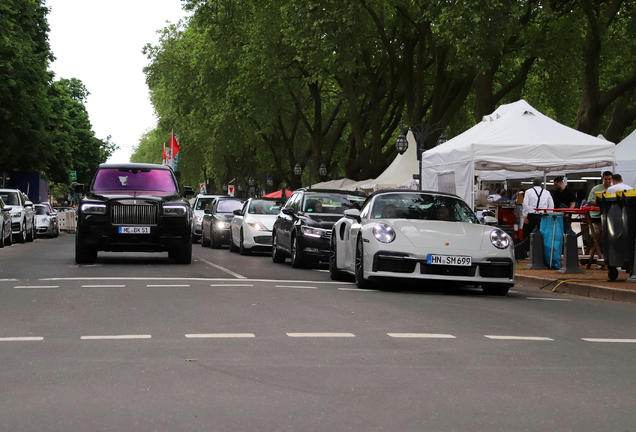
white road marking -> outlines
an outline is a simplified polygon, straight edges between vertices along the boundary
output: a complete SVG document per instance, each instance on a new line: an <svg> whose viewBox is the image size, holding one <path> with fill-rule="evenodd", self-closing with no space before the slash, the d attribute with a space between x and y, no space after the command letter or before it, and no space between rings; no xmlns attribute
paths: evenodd
<svg viewBox="0 0 636 432"><path fill-rule="evenodd" d="M636 343L636 339L613 339L593 338L581 338L582 340L590 342L612 343Z"/></svg>
<svg viewBox="0 0 636 432"><path fill-rule="evenodd" d="M328 273L330 271L328 270L321 269L317 269L314 271L320 272L324 272Z"/></svg>
<svg viewBox="0 0 636 432"><path fill-rule="evenodd" d="M364 289L354 288L349 288L339 287L338 290L346 291L350 291L369 292L378 292L379 290Z"/></svg>
<svg viewBox="0 0 636 432"><path fill-rule="evenodd" d="M285 333L290 337L300 338L303 337L315 338L336 337L355 337L355 335L351 333Z"/></svg>
<svg viewBox="0 0 636 432"><path fill-rule="evenodd" d="M44 339L43 337L7 337L3 338L0 338L0 341L40 341Z"/></svg>
<svg viewBox="0 0 636 432"><path fill-rule="evenodd" d="M48 289L59 288L59 286L15 286L14 289Z"/></svg>
<svg viewBox="0 0 636 432"><path fill-rule="evenodd" d="M189 284L186 284L182 285L146 285L146 287L190 287L190 285Z"/></svg>
<svg viewBox="0 0 636 432"><path fill-rule="evenodd" d="M555 340L550 338L544 337L535 337L513 336L505 336L487 335L483 335L487 338L497 340L518 340L539 341L553 341Z"/></svg>
<svg viewBox="0 0 636 432"><path fill-rule="evenodd" d="M254 338L256 335L249 333L216 333L214 334L186 334L185 337L188 338Z"/></svg>
<svg viewBox="0 0 636 432"><path fill-rule="evenodd" d="M80 339L83 340L101 340L124 339L150 339L152 335L111 335L107 336L81 336Z"/></svg>
<svg viewBox="0 0 636 432"><path fill-rule="evenodd" d="M570 302L573 301L569 299L553 298L543 298L531 297L527 297L527 299L534 300L554 301L559 301Z"/></svg>
<svg viewBox="0 0 636 432"><path fill-rule="evenodd" d="M251 284L211 284L210 287L252 287L255 285Z"/></svg>
<svg viewBox="0 0 636 432"><path fill-rule="evenodd" d="M289 288L308 289L317 289L317 287L306 286L302 286L284 285L277 285L274 287L279 288Z"/></svg>
<svg viewBox="0 0 636 432"><path fill-rule="evenodd" d="M387 333L388 336L395 338L419 338L442 339L454 339L457 337L449 334L438 334L416 333Z"/></svg>
<svg viewBox="0 0 636 432"><path fill-rule="evenodd" d="M0 279L0 282L11 281L18 281L18 279Z"/></svg>
<svg viewBox="0 0 636 432"><path fill-rule="evenodd" d="M42 281L72 281L111 280L138 281L194 281L219 282L236 281L236 278L193 278L183 277L179 278L155 277L69 277L67 278L42 278L37 280ZM260 282L283 283L299 283L326 284L353 285L354 283L331 281L317 281L295 280L265 279L246 279L241 279L241 282Z"/></svg>
<svg viewBox="0 0 636 432"><path fill-rule="evenodd" d="M126 287L126 285L83 285L80 287L85 288L119 288Z"/></svg>
<svg viewBox="0 0 636 432"><path fill-rule="evenodd" d="M247 279L246 277L232 271L216 264L210 262L204 259L200 259L200 261L201 261L216 268L229 274L239 279Z"/></svg>

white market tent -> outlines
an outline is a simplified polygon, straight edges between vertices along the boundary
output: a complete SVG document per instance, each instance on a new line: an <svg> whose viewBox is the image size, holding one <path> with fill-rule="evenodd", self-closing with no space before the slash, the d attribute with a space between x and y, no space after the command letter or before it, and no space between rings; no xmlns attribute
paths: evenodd
<svg viewBox="0 0 636 432"><path fill-rule="evenodd" d="M633 187L636 187L636 130L627 137L616 146L616 167L615 172L621 174L624 183Z"/></svg>
<svg viewBox="0 0 636 432"><path fill-rule="evenodd" d="M424 153L422 157L422 181L423 189L456 193L473 207L473 188L475 171L489 171L504 170L518 172L538 171L544 173L567 170L587 171L591 169L611 166L615 164L614 144L605 140L588 135L560 124L544 115L521 99L517 102L501 106L492 114L484 117L482 122L458 136Z"/></svg>
<svg viewBox="0 0 636 432"><path fill-rule="evenodd" d="M311 187L314 189L346 189L347 186L351 184L356 183L356 181L351 179L345 178L341 178L343 179L332 180L324 182L313 184Z"/></svg>

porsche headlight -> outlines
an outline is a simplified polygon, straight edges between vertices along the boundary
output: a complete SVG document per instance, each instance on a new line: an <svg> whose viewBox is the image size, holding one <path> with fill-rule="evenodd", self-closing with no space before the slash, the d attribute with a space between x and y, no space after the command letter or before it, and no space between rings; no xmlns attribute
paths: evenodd
<svg viewBox="0 0 636 432"><path fill-rule="evenodd" d="M504 232L497 229L490 232L490 239L492 244L499 249L506 249L510 244L510 237Z"/></svg>
<svg viewBox="0 0 636 432"><path fill-rule="evenodd" d="M216 224L217 229L225 229L230 228L230 223L222 221L217 221Z"/></svg>
<svg viewBox="0 0 636 432"><path fill-rule="evenodd" d="M82 213L87 214L106 214L106 205L104 204L90 203L84 203L86 204L82 204L81 209Z"/></svg>
<svg viewBox="0 0 636 432"><path fill-rule="evenodd" d="M268 231L268 229L260 222L248 222L249 227L250 226L257 231Z"/></svg>
<svg viewBox="0 0 636 432"><path fill-rule="evenodd" d="M386 224L376 224L373 228L373 234L375 238L379 241L383 243L388 243L392 242L395 238L395 233L394 229L390 226Z"/></svg>
<svg viewBox="0 0 636 432"><path fill-rule="evenodd" d="M304 226L302 228L302 232L304 236L319 238L323 236L327 231L327 230L316 228Z"/></svg>
<svg viewBox="0 0 636 432"><path fill-rule="evenodd" d="M163 208L164 216L183 216L187 215L187 209L185 205L176 205L172 204L174 205L164 205Z"/></svg>

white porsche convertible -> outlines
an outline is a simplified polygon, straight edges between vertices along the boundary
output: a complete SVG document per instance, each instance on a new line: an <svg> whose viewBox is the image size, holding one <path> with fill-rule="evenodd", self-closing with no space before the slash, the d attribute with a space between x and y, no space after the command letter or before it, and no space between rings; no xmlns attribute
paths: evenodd
<svg viewBox="0 0 636 432"><path fill-rule="evenodd" d="M331 237L331 252L329 267L331 278L335 280L341 279L345 273L353 274L359 288L367 288L376 280L395 278L417 279L467 285L480 286L487 295L505 295L514 284L514 273L515 265L512 239L503 230L481 224L466 203L455 195L427 191L384 190L371 194L361 210L352 209L344 211L344 216L334 225Z"/></svg>

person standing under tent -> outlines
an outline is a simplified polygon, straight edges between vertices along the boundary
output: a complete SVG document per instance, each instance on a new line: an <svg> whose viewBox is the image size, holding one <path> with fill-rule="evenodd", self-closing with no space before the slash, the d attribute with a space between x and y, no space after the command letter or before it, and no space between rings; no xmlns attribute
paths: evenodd
<svg viewBox="0 0 636 432"><path fill-rule="evenodd" d="M613 176L610 171L604 171L602 177L602 183L598 185L594 186L588 195L587 202L588 200L588 206L595 207L596 205L596 192L604 192L608 190L612 185ZM593 219L597 219L601 217L601 211L590 211L590 217Z"/></svg>
<svg viewBox="0 0 636 432"><path fill-rule="evenodd" d="M620 190L620 191L634 189L634 188L624 183L620 174L614 174L612 178L613 186L609 187L607 190L608 193L615 193Z"/></svg>
<svg viewBox="0 0 636 432"><path fill-rule="evenodd" d="M555 204L555 208L566 208L573 209L576 205L576 198L574 192L567 187L562 176L557 176L553 182L555 189L553 193L553 200ZM566 214L564 217L564 233L568 233L571 229L571 222L570 215Z"/></svg>
<svg viewBox="0 0 636 432"><path fill-rule="evenodd" d="M524 240L528 238L532 232L535 226L539 228L541 221L541 212L535 210L535 208L543 208L554 209L554 202L551 194L542 188L542 178L535 178L533 181L533 187L527 190L524 195L522 215L524 219L523 234Z"/></svg>

